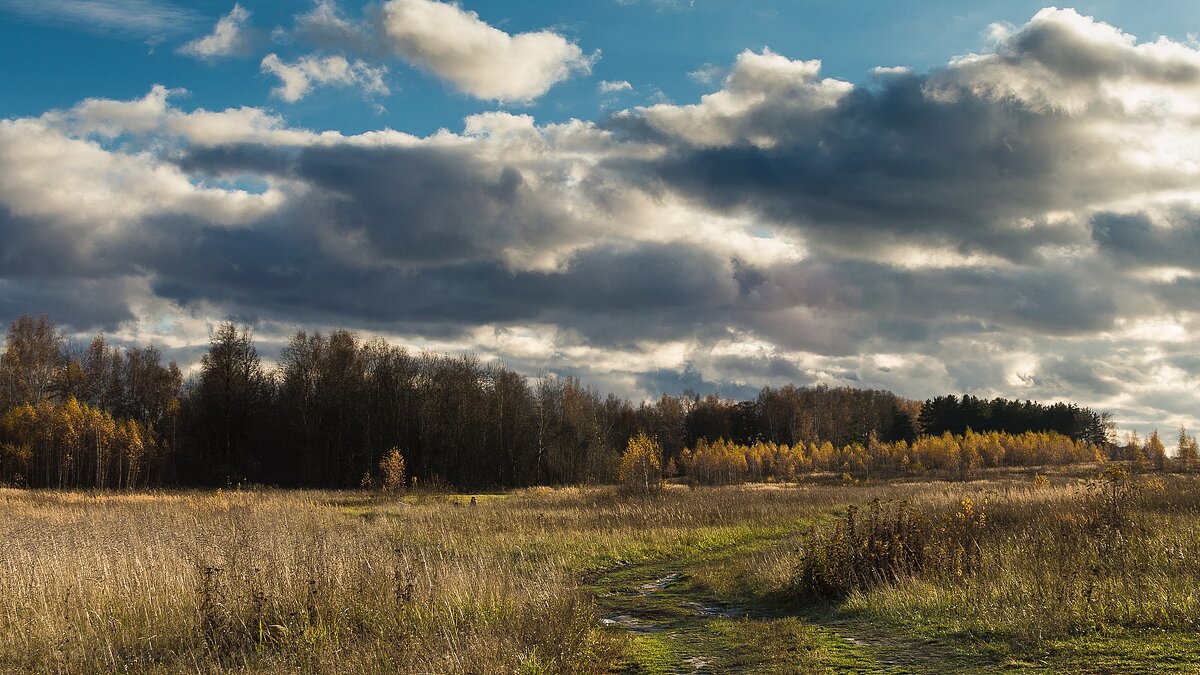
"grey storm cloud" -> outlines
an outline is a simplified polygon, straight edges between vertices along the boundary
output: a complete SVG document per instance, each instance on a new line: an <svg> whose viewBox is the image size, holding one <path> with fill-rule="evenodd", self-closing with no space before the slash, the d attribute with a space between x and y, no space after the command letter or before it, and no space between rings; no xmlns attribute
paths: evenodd
<svg viewBox="0 0 1200 675"><path fill-rule="evenodd" d="M289 225L249 230L197 228L190 237L163 241L142 253L142 260L156 269L154 293L183 305L215 301L243 312L264 312L298 321L449 326L468 327L497 322L550 321L580 331L600 343L651 336L666 340L692 321L699 323L736 297L736 283L724 261L709 251L692 247L654 244L587 247L572 256L562 269L514 271L491 259L424 264L402 271L389 266L362 266L323 255L317 233L302 234L301 218L312 213L283 215ZM426 252L432 255L448 250L439 242Z"/></svg>
<svg viewBox="0 0 1200 675"><path fill-rule="evenodd" d="M1161 266L1193 272L1200 253L1199 203L1187 194L1196 177L1187 148L1200 147L1191 104L1200 92L1200 51L1168 41L1145 43L1068 10L1043 10L1023 27L998 33L995 46L925 73L887 72L863 86L821 77L819 62L794 60L767 50L740 54L719 89L690 105L663 104L621 111L600 122L537 125L531 117L500 112L469 117L461 133L440 132L424 139L388 129L351 136L298 129L260 109L180 111L162 86L136 101L88 100L67 111L0 122L0 311L47 311L78 330L144 325L162 319L239 317L272 326L343 326L407 336L500 358L527 369L579 373L632 395L696 388L742 396L767 383L854 383L921 397L953 389L988 395L1061 397L1148 417L1200 418L1157 390L1200 385L1200 367L1179 344L1200 322L1196 275L1145 276ZM363 29L326 2L297 24L336 42Z"/></svg>
<svg viewBox="0 0 1200 675"><path fill-rule="evenodd" d="M976 100L949 104L930 102L922 94L920 81L907 79L880 92L857 91L810 126L805 119L794 120L793 125L807 130L808 138L789 138L786 145L770 147L683 148L653 162L647 170L655 177L720 210L754 207L772 220L802 227L814 236L842 247L885 246L899 238L912 238L1023 259L1040 245L1072 243L1080 233L1044 226L1028 230L1015 227L1016 219L1058 208L1077 208L1090 202L1088 191L1103 191L1106 181L1062 181L1075 165L1061 149L1072 143L1072 129L1053 115L1037 115L1012 104L987 104Z"/></svg>
<svg viewBox="0 0 1200 675"><path fill-rule="evenodd" d="M1104 364L1084 360L1076 355L1048 357L1041 362L1042 377L1051 380L1045 384L1051 391L1065 388L1085 392L1091 395L1101 394L1110 396L1118 394L1122 389L1122 382L1106 373Z"/></svg>
<svg viewBox="0 0 1200 675"><path fill-rule="evenodd" d="M725 381L713 381L705 378L699 369L693 363L687 363L678 369L661 369L641 374L638 379L638 386L652 395L657 394L680 395L690 391L703 395L713 393L722 397L745 400L754 398L762 388L754 386ZM792 379L799 384L800 380Z"/></svg>
<svg viewBox="0 0 1200 675"><path fill-rule="evenodd" d="M508 165L493 169L476 166L464 152L452 150L437 151L394 149L367 150L349 149L314 149L303 152L296 169L297 177L333 193L331 220L344 230L362 230L382 257L439 263L488 257L499 247L525 241L532 246L549 244L569 215L528 188L520 171Z"/></svg>
<svg viewBox="0 0 1200 675"><path fill-rule="evenodd" d="M1147 213L1100 213L1092 218L1092 235L1100 250L1116 262L1123 265L1174 266L1195 270L1200 264L1200 211L1189 211L1172 212L1161 223Z"/></svg>
<svg viewBox="0 0 1200 675"><path fill-rule="evenodd" d="M17 317L26 314L69 318L72 326L82 326L99 331L114 331L123 323L136 318L128 306L123 295L120 280L102 279L83 280L0 280L0 316Z"/></svg>

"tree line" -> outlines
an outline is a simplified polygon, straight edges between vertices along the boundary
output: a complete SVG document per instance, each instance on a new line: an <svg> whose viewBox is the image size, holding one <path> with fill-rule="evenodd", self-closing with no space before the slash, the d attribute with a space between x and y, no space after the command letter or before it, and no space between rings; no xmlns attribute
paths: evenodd
<svg viewBox="0 0 1200 675"><path fill-rule="evenodd" d="M250 482L282 486L355 487L380 479L380 461L398 450L408 479L471 488L615 481L630 439L643 433L661 452L660 467L685 465L685 449L722 439L734 444L840 448L916 442L925 432L962 434L946 398L972 411L978 399L943 397L920 403L880 390L820 386L765 388L753 400L735 401L692 392L636 403L600 392L572 377L527 377L502 365L473 357L418 352L346 330L294 334L271 367L262 361L249 328L225 322L211 333L209 347L189 377L153 347L118 348L99 335L86 344L75 344L46 317L22 316L10 325L0 365L0 482L38 487L128 488L167 485L220 485ZM1059 406L1066 405L1074 420L1107 422L1107 418L1070 404L1045 405L998 400L985 402L990 416L970 418L969 427L984 432L991 421L1003 419L1006 432L1053 431L1081 443L1098 441L1090 425L1059 426Z"/></svg>
<svg viewBox="0 0 1200 675"><path fill-rule="evenodd" d="M1018 434L1026 431L1053 432L1097 445L1105 445L1114 426L1109 413L1098 413L1072 403L1061 402L1048 405L1026 400L1022 401L999 398L987 400L968 395L961 396L943 395L926 401L921 407L917 422L926 435L940 435L945 432L960 436L969 429L977 432L996 431L1011 434Z"/></svg>
<svg viewBox="0 0 1200 675"><path fill-rule="evenodd" d="M960 478L974 477L982 468L1057 465L1103 461L1106 457L1103 447L1065 436L1054 431L1027 431L1015 434L993 431L978 433L968 429L962 434L922 435L910 443L906 440L882 441L873 435L865 445L857 443L836 447L830 442L789 445L761 441L748 445L722 440L711 442L703 440L683 453L677 471L691 482L710 485L749 482L792 481L812 472L832 472L855 477L934 474Z"/></svg>

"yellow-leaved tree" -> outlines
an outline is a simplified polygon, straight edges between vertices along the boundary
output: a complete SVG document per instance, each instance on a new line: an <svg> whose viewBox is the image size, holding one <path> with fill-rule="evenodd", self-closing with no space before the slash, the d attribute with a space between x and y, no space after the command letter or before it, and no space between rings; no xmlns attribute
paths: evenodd
<svg viewBox="0 0 1200 675"><path fill-rule="evenodd" d="M399 449L394 447L379 461L379 467L382 487L385 492L402 492L404 488L406 467L404 459Z"/></svg>
<svg viewBox="0 0 1200 675"><path fill-rule="evenodd" d="M622 458L619 473L619 480L623 491L634 494L644 495L659 494L664 488L664 483L662 467L662 451L660 443L641 432L629 439L626 451Z"/></svg>
<svg viewBox="0 0 1200 675"><path fill-rule="evenodd" d="M1160 438L1158 430L1156 428L1151 434L1146 443L1145 448L1146 455L1153 461L1155 468L1161 470L1164 468L1166 459L1166 449Z"/></svg>

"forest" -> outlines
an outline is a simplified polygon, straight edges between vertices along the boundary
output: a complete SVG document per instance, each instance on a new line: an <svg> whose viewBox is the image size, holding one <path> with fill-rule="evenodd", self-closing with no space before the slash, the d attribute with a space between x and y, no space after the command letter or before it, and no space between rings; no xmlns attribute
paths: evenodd
<svg viewBox="0 0 1200 675"><path fill-rule="evenodd" d="M382 459L394 450L402 454L408 481L468 489L613 482L630 439L643 432L657 444L664 472L683 473L719 448L747 448L722 455L759 456L751 448L784 448L791 467L780 478L802 469L844 472L947 470L1023 461L1010 450L1005 461L975 450L938 457L921 448L954 446L994 431L989 445L1024 443L1016 437L1032 432L1067 449L1029 454L1029 462L1089 461L1110 453L1110 416L1076 405L948 395L917 402L880 390L822 386L763 388L756 398L739 402L692 392L637 403L595 390L575 378L546 375L532 379L502 365L473 357L417 352L345 330L294 334L271 367L259 355L249 328L225 322L212 332L209 348L190 376L153 346L129 348L112 345L100 334L84 345L73 341L47 317L21 316L10 325L0 364L0 481L17 486L115 488L256 484L296 487L348 488L377 481Z"/></svg>

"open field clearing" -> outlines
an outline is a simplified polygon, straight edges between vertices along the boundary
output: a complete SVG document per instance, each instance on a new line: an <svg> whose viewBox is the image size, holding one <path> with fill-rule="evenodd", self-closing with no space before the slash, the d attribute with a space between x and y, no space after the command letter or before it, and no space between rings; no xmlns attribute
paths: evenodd
<svg viewBox="0 0 1200 675"><path fill-rule="evenodd" d="M1199 657L1200 573L1191 563L1200 553L1200 481L1188 474L1126 474L1093 466L1058 474L996 473L972 482L812 483L696 488L672 486L659 498L625 498L611 488L533 489L493 495L409 494L396 499L363 492L238 491L112 494L0 490L0 570L0 668L41 672L520 672L978 672L1015 668L1049 671L1190 670Z"/></svg>

